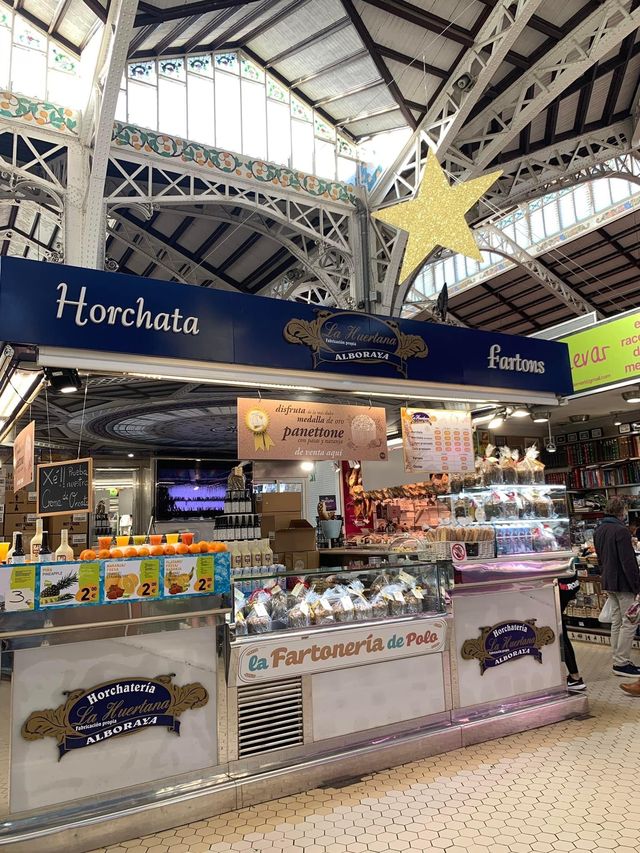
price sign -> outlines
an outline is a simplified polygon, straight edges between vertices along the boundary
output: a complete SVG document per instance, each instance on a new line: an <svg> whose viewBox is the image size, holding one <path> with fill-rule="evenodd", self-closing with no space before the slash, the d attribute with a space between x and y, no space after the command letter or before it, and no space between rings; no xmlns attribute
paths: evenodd
<svg viewBox="0 0 640 853"><path fill-rule="evenodd" d="M25 611L34 610L36 597L35 593L36 579L36 565L22 565L20 566L0 566L0 611L3 603L5 612Z"/></svg>
<svg viewBox="0 0 640 853"><path fill-rule="evenodd" d="M160 597L160 561L156 559L141 559L133 558L120 560L108 560L104 562L104 574L101 601L105 603L114 603L130 600L154 599Z"/></svg>
<svg viewBox="0 0 640 853"><path fill-rule="evenodd" d="M164 597L171 597L205 594L214 592L214 555L203 555L201 556L186 556L166 557L164 563Z"/></svg>
<svg viewBox="0 0 640 853"><path fill-rule="evenodd" d="M38 606L42 609L65 606L74 606L99 603L100 575L100 562L55 562L39 564Z"/></svg>

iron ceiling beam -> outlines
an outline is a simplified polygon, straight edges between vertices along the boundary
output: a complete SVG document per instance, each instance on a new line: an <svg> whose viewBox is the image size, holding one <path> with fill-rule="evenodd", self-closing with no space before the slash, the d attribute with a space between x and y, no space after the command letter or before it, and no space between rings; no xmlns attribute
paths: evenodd
<svg viewBox="0 0 640 853"><path fill-rule="evenodd" d="M377 49L374 41L368 29L365 25L351 0L342 0L342 4L362 42L369 52L378 72L401 111L403 116L410 127L415 130L417 122L407 105L400 89Z"/></svg>
<svg viewBox="0 0 640 853"><path fill-rule="evenodd" d="M465 51L449 75L448 80L430 105L417 130L405 145L388 172L371 195L371 203L375 206L387 201L394 201L412 194L418 185L428 150L444 153L452 143L504 60L510 48L521 35L531 16L544 0L504 0L500 0L483 23L477 35L477 40L473 47ZM468 81L466 86L460 86L460 80Z"/></svg>
<svg viewBox="0 0 640 853"><path fill-rule="evenodd" d="M107 11L101 4L98 0L83 0L84 5L86 5L102 23L106 23L107 19Z"/></svg>
<svg viewBox="0 0 640 853"><path fill-rule="evenodd" d="M314 72L305 75L291 82L291 86L295 88L313 81L327 74L343 68L348 65L365 58L369 56L368 50L363 49L345 58L334 61L318 69Z"/></svg>
<svg viewBox="0 0 640 853"><path fill-rule="evenodd" d="M57 37L56 32L59 24L67 13L72 1L73 0L58 0L58 2L53 13L51 21L49 25L48 32Z"/></svg>
<svg viewBox="0 0 640 853"><path fill-rule="evenodd" d="M45 35L49 35L49 25L47 24L34 14L23 8L18 9L8 0L0 0L0 4L8 8L13 11L19 11L19 14L33 26ZM65 37L60 34L56 33L55 37L57 41L76 57L80 57L80 51L78 46Z"/></svg>
<svg viewBox="0 0 640 853"><path fill-rule="evenodd" d="M605 0L595 11L587 17L564 39L548 52L525 76L492 102L491 109L470 124L463 137L456 140L456 147L449 150L445 165L448 171L464 179L487 169L508 143L536 116L577 79L584 76L587 71L626 37L640 26L640 9L634 9L634 0Z"/></svg>
<svg viewBox="0 0 640 853"><path fill-rule="evenodd" d="M140 27L152 24L156 25L187 17L198 16L219 10L228 9L235 11L248 5L254 4L258 0L200 0L200 2L188 3L163 8L144 3L139 4L140 11L136 16L134 26Z"/></svg>
<svg viewBox="0 0 640 853"><path fill-rule="evenodd" d="M298 11L312 1L310 0L294 0L274 15L268 17L268 19L243 35L242 39L243 43L248 43L261 35L266 31L277 25L284 19Z"/></svg>
<svg viewBox="0 0 640 853"><path fill-rule="evenodd" d="M411 57L396 50L376 42L375 45L378 52L384 57L413 68L418 71L435 76L445 81L449 76L449 71L430 64L422 60Z"/></svg>
<svg viewBox="0 0 640 853"><path fill-rule="evenodd" d="M221 263L217 267L220 272L224 272L245 255L246 252L253 247L256 243L262 239L262 234L255 232L245 240Z"/></svg>
<svg viewBox="0 0 640 853"><path fill-rule="evenodd" d="M351 22L348 16L345 16L309 36L305 39L290 46L274 56L269 57L265 65L266 69L270 67L326 39L350 26Z"/></svg>

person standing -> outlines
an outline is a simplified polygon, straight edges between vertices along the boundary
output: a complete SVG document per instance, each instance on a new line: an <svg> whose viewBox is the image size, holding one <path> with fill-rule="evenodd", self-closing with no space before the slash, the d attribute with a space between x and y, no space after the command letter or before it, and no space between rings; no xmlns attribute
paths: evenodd
<svg viewBox="0 0 640 853"><path fill-rule="evenodd" d="M558 582L562 622L562 629L564 652L564 661L568 671L567 688L570 692L578 692L586 689L586 685L580 675L573 646L568 634L568 629L565 612L568 606L576 597L580 587L575 558L569 565L569 573L565 576L559 577Z"/></svg>
<svg viewBox="0 0 640 853"><path fill-rule="evenodd" d="M594 543L601 572L601 584L609 599L612 607L611 644L613 656L613 674L620 676L640 676L640 668L634 665L630 659L632 645L637 625L626 617L626 613L640 591L640 572L632 543L631 532L624 522L625 508L620 498L614 497L609 500L605 508L605 516L594 532Z"/></svg>

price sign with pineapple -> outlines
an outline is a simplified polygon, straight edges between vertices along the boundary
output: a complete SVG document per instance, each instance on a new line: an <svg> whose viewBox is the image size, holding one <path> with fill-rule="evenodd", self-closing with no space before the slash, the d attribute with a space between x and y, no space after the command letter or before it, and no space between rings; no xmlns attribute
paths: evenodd
<svg viewBox="0 0 640 853"><path fill-rule="evenodd" d="M38 607L43 608L89 604L95 604L99 603L100 577L100 564L96 562L53 562L39 564Z"/></svg>
<svg viewBox="0 0 640 853"><path fill-rule="evenodd" d="M137 600L154 599L160 597L160 559L137 559L108 560L104 561L104 580L102 603L114 603L126 600Z"/></svg>
<svg viewBox="0 0 640 853"><path fill-rule="evenodd" d="M214 554L208 555L166 557L164 561L164 597L170 597L191 595L210 594L214 592Z"/></svg>

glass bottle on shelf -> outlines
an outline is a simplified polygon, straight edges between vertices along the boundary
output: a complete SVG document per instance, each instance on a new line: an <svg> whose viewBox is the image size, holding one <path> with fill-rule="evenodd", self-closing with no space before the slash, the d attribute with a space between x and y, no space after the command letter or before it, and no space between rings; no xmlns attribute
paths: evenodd
<svg viewBox="0 0 640 853"><path fill-rule="evenodd" d="M54 554L49 544L48 531L42 531L42 541L38 558L38 562L45 563L54 561Z"/></svg>
<svg viewBox="0 0 640 853"><path fill-rule="evenodd" d="M7 554L6 562L11 564L11 558L15 550L16 544L16 538L18 534L14 531L12 535L12 543L10 548Z"/></svg>
<svg viewBox="0 0 640 853"><path fill-rule="evenodd" d="M29 558L30 562L38 562L43 539L43 520L39 517L36 521L36 531L30 542Z"/></svg>
<svg viewBox="0 0 640 853"><path fill-rule="evenodd" d="M8 559L7 562L11 564L21 564L26 562L26 557L23 545L23 536L21 532L17 532L14 534L15 540L15 544L11 555Z"/></svg>
<svg viewBox="0 0 640 853"><path fill-rule="evenodd" d="M61 543L55 553L55 561L72 561L74 558L74 553L68 541L68 529L64 527L61 531Z"/></svg>

